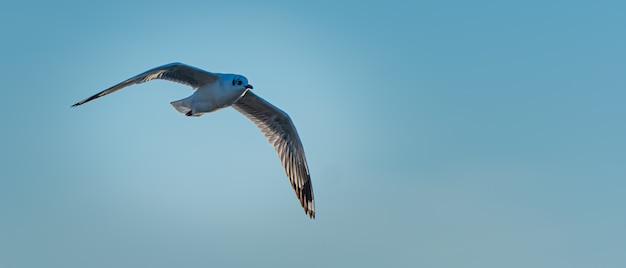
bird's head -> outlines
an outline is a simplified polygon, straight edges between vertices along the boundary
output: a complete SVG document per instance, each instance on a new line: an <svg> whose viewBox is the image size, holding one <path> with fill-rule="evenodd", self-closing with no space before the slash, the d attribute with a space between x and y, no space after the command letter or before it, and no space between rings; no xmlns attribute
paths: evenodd
<svg viewBox="0 0 626 268"><path fill-rule="evenodd" d="M240 75L233 75L232 81L231 82L233 87L237 89L253 89L253 86L248 83L248 79L244 76Z"/></svg>

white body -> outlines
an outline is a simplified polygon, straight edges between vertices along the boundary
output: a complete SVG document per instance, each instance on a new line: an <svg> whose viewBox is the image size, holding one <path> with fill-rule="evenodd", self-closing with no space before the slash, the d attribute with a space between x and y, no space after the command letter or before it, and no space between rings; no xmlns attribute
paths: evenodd
<svg viewBox="0 0 626 268"><path fill-rule="evenodd" d="M206 84L201 86L189 97L177 101L171 102L172 106L178 111L183 114L197 116L231 106L245 94L248 89L241 87L236 88L231 86L230 81L234 80L234 75L228 74L215 74L220 78L214 83Z"/></svg>

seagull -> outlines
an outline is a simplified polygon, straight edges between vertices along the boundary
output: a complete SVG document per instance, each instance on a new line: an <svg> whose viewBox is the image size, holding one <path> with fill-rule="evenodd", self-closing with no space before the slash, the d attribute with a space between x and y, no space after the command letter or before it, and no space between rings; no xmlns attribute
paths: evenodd
<svg viewBox="0 0 626 268"><path fill-rule="evenodd" d="M76 107L134 84L139 84L156 79L161 79L179 83L190 87L195 91L191 96L170 103L179 112L187 116L198 116L231 106L244 115L256 125L276 151L288 178L305 212L311 219L315 219L314 198L309 171L302 143L294 125L288 114L255 94L250 90L254 87L249 84L246 77L238 74L229 74L213 73L182 63L170 63L144 72L115 85L71 106Z"/></svg>

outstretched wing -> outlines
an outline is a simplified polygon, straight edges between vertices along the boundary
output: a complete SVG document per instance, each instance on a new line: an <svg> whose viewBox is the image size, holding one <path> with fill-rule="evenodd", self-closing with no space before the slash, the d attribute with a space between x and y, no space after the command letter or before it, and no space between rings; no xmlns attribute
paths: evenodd
<svg viewBox="0 0 626 268"><path fill-rule="evenodd" d="M71 106L73 107L78 106L90 101L114 92L130 85L143 83L155 79L162 79L179 83L189 86L195 89L205 84L214 82L218 79L217 75L205 71L182 63L172 63L154 68L115 85L92 96Z"/></svg>
<svg viewBox="0 0 626 268"><path fill-rule="evenodd" d="M314 197L308 168L303 147L295 127L289 116L281 110L248 90L232 107L246 116L259 128L269 142L274 146L276 151L293 188L306 214L313 218L315 217L314 202Z"/></svg>

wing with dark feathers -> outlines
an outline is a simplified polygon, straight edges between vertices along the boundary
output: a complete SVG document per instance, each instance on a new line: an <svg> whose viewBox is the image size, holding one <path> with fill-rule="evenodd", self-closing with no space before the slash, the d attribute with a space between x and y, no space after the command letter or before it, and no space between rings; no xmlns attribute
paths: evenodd
<svg viewBox="0 0 626 268"><path fill-rule="evenodd" d="M248 90L232 107L246 116L259 128L266 138L275 148L281 162L293 188L306 214L313 218L315 217L314 202L314 197L308 167L305 156L304 149L295 127L289 116L284 112Z"/></svg>
<svg viewBox="0 0 626 268"><path fill-rule="evenodd" d="M78 106L90 101L114 92L130 85L143 83L155 79L161 79L179 83L189 86L195 89L205 84L214 82L218 79L217 75L205 71L198 68L181 63L172 63L157 67L149 70L113 86L71 106L73 107Z"/></svg>

